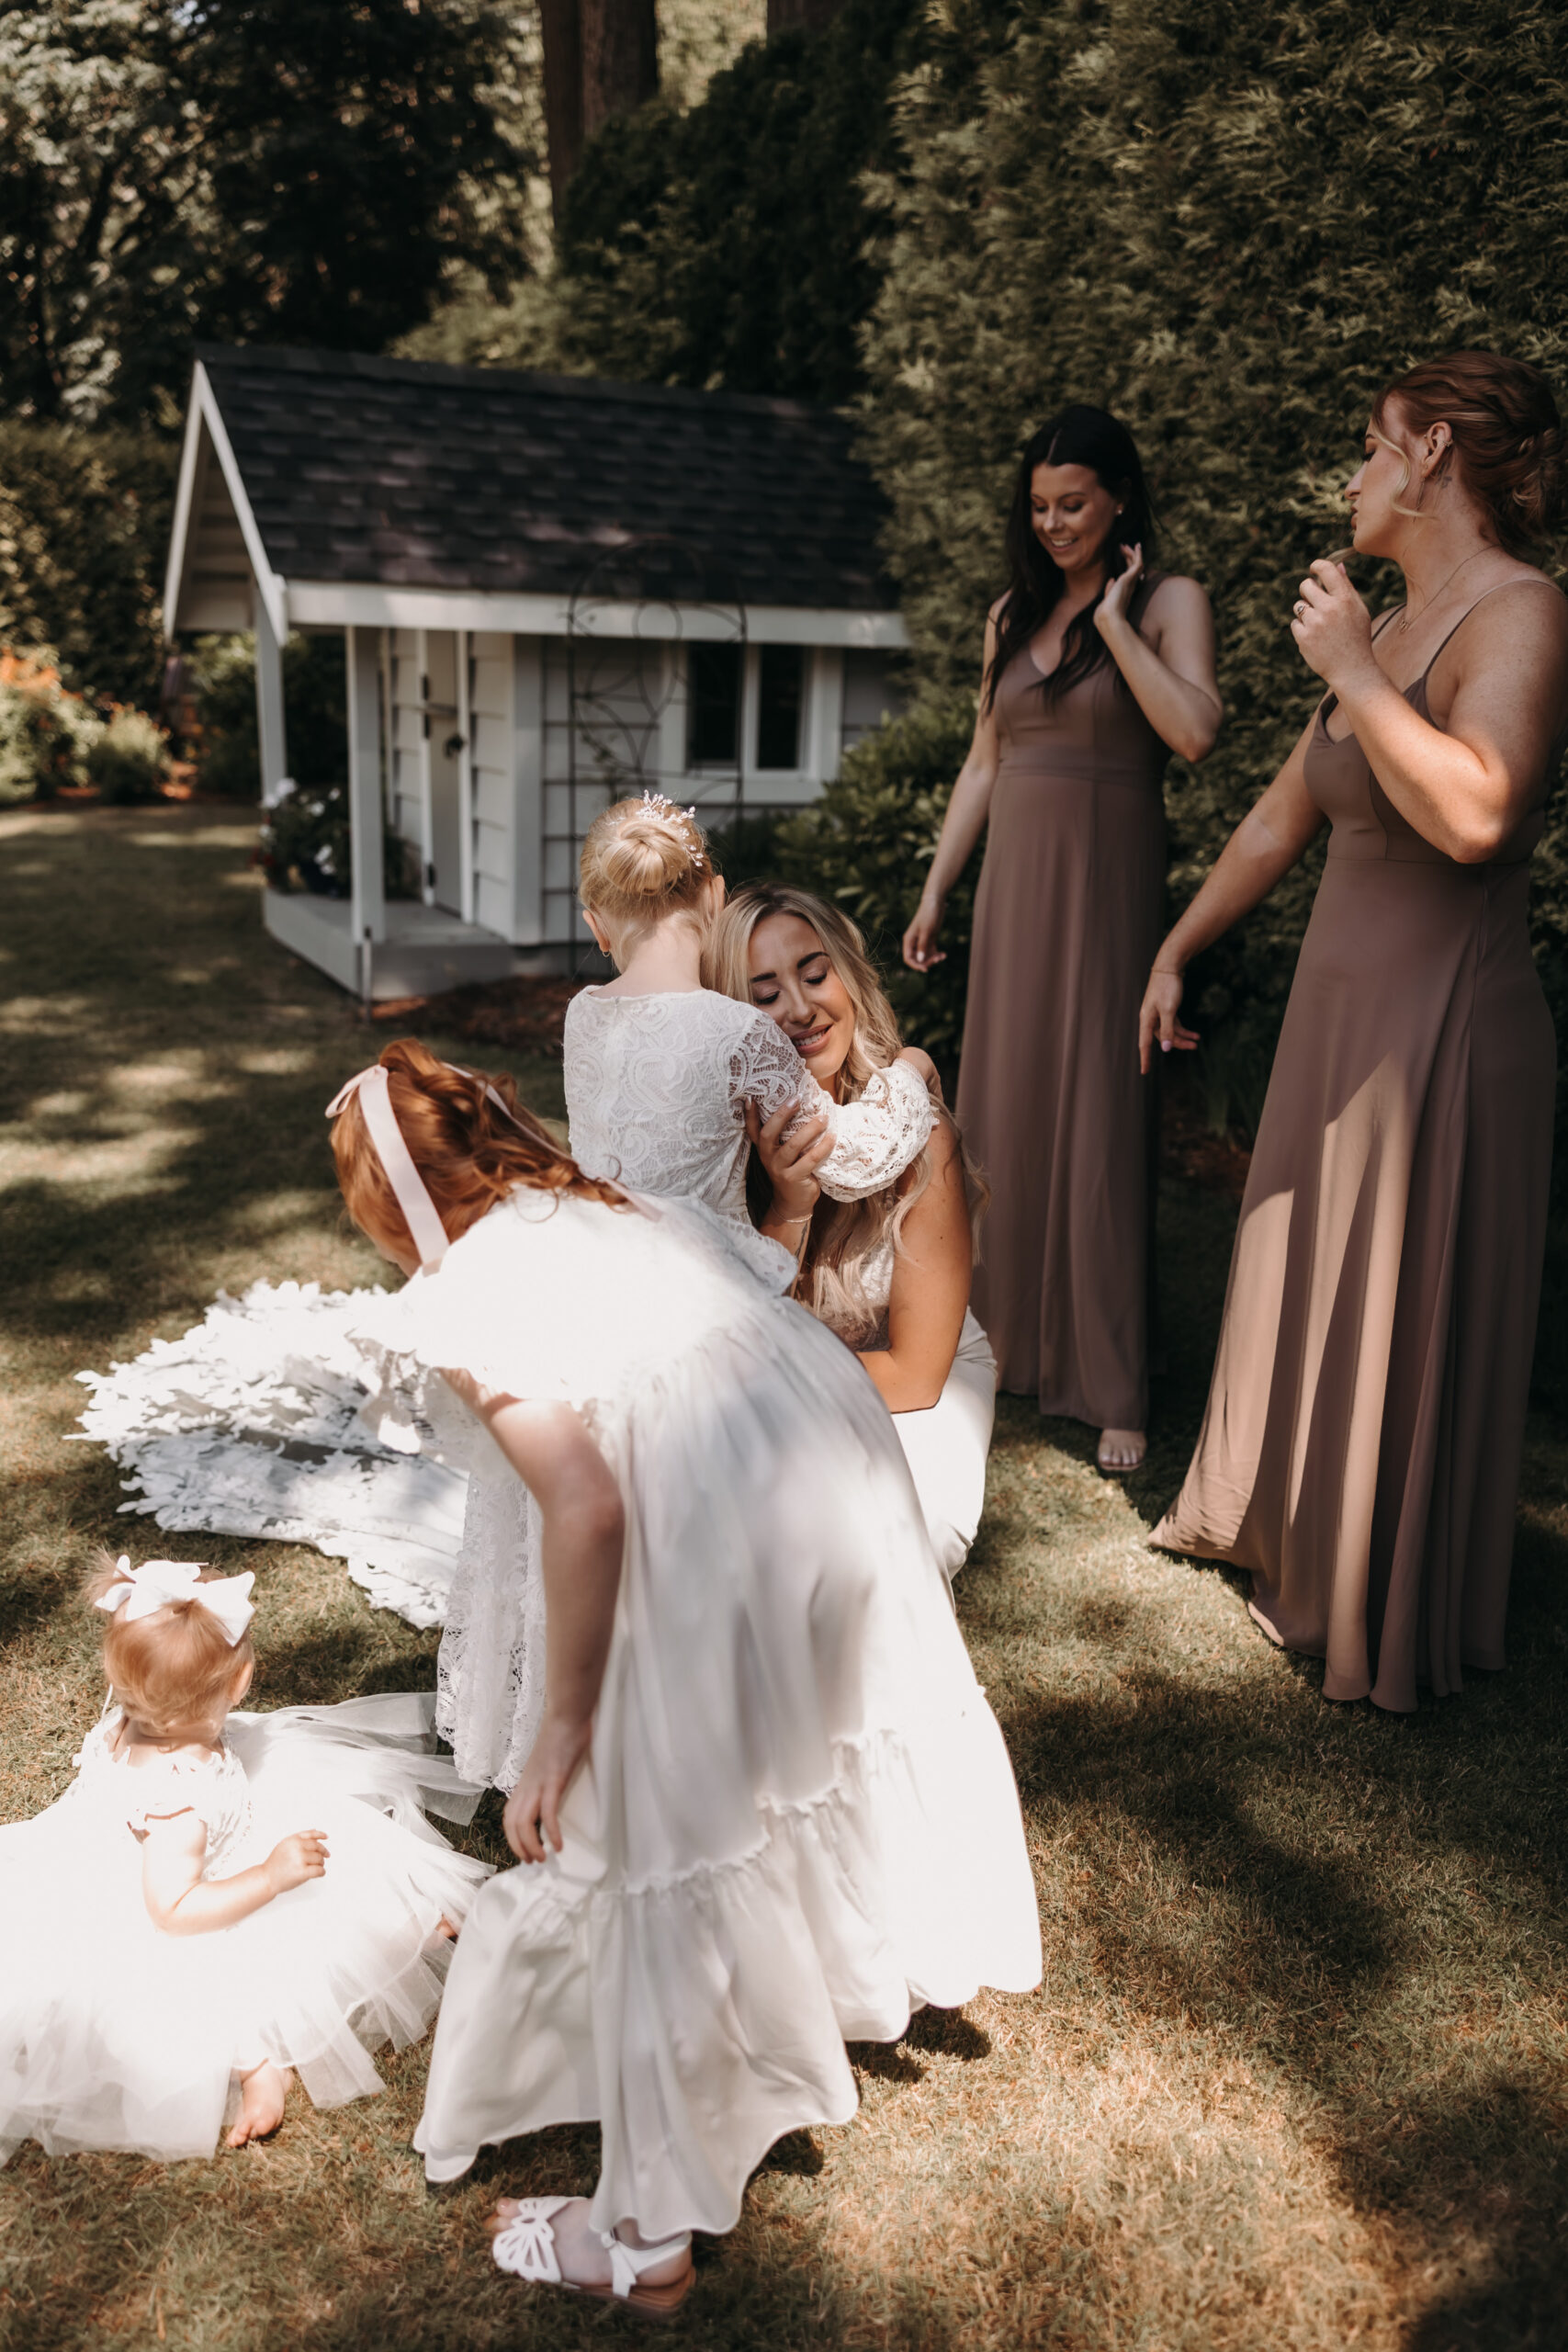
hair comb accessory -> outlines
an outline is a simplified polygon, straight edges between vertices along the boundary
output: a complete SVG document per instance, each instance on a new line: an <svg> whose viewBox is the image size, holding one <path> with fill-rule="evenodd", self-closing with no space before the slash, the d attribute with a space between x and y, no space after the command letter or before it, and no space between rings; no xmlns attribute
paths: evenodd
<svg viewBox="0 0 1568 2352"><path fill-rule="evenodd" d="M698 821L694 806L690 806L682 810L666 795L646 787L642 796L642 806L655 815L669 818L683 817L695 830ZM687 842L687 855L694 868L701 870L707 862L705 852L695 842Z"/></svg>
<svg viewBox="0 0 1568 2352"><path fill-rule="evenodd" d="M124 1611L126 1623L135 1622L171 1603L196 1601L216 1618L231 1647L239 1644L254 1612L250 1595L254 1580L254 1572L200 1582L200 1571L206 1563L151 1560L132 1568L128 1555L121 1555L116 1565L119 1579L95 1604L110 1614Z"/></svg>

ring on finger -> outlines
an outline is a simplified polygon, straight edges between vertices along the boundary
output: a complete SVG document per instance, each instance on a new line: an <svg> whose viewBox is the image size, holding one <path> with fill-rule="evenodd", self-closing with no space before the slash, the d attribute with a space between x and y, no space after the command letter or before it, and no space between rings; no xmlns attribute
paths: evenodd
<svg viewBox="0 0 1568 2352"><path fill-rule="evenodd" d="M1298 600L1293 606L1294 616L1299 619L1303 616L1307 608L1303 600Z"/></svg>

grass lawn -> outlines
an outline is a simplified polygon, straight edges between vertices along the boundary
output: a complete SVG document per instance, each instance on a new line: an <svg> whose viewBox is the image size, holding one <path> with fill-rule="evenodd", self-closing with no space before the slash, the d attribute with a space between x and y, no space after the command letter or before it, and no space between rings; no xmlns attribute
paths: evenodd
<svg viewBox="0 0 1568 2352"><path fill-rule="evenodd" d="M1236 1580L1151 1554L1145 1531L1177 1483L1203 1398L1234 1212L1221 1196L1173 1185L1163 1204L1170 1369L1148 1468L1126 1487L1096 1475L1091 1432L1003 1406L985 1527L959 1588L963 1623L1010 1745L1028 1815L1046 1939L1043 1991L920 2017L897 2048L857 2050L863 2101L853 2123L783 2143L753 2181L738 2231L698 2248L700 2281L674 2334L695 2346L1116 2347L1116 2352L1561 2346L1568 2336L1568 2173L1562 1777L1568 1681L1568 1442L1543 1419L1530 1430L1507 1672L1402 1720L1321 1700L1321 1668L1275 1653L1248 1624ZM155 1549L151 1521L117 1520L118 1476L95 1447L62 1443L85 1396L71 1376L186 1329L217 1291L262 1275L361 1283L380 1269L339 1213L321 1106L368 1050L354 1006L264 938L243 812L166 809L0 815L0 1820L28 1815L58 1794L100 1702L95 1636L74 1591L88 1549L107 1539ZM298 2093L273 2144L170 2169L118 2156L50 2162L28 2147L0 2177L0 2344L33 2352L102 2344L431 2352L597 2344L632 2322L507 2282L487 2264L481 2222L493 2194L590 2185L597 2135L567 2130L497 2151L456 2194L431 2199L409 2147L426 2064L420 2049L386 2064L383 2098L320 2115ZM302 1549L205 1538L215 1565L257 1568L261 1706L433 1683L435 1640L371 1609L340 1566ZM536 1108L559 1114L558 1072L511 1060ZM499 1854L493 1808L475 1825L475 1849Z"/></svg>

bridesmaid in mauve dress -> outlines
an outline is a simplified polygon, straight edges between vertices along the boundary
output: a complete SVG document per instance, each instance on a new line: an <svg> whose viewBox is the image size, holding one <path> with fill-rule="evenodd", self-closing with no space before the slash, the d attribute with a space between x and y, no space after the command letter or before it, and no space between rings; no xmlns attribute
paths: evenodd
<svg viewBox="0 0 1568 2352"><path fill-rule="evenodd" d="M904 952L914 969L929 969L946 895L984 827L989 827L977 897L957 1102L960 1126L992 1190L973 1302L997 1358L1001 1389L1036 1396L1042 1413L1080 1419L1100 1430L1100 1466L1124 1472L1142 1461L1148 1412L1148 1305L1151 1289L1153 1103L1133 1047L1140 990L1161 932L1166 862L1163 775L1172 751L1197 761L1210 749L1221 719L1208 599L1196 581L1145 572L1151 533L1146 487L1131 435L1102 410L1074 406L1039 430L1023 451L1007 536L1013 582L987 624L981 711Z"/></svg>
<svg viewBox="0 0 1568 2352"><path fill-rule="evenodd" d="M1143 1012L1144 1053L1191 1042L1178 1019L1181 967L1276 882L1328 818L1327 859L1299 962L1247 1185L1208 1409L1186 1484L1152 1541L1253 1571L1252 1615L1278 1643L1325 1659L1325 1696L1412 1710L1419 1682L1442 1694L1461 1688L1461 1666L1501 1668L1518 1471L1543 1254L1553 1113L1555 1040L1527 936L1528 869L1568 720L1568 603L1519 553L1551 519L1561 466L1558 413L1543 377L1522 364L1469 352L1417 368L1384 392L1366 435L1366 462L1348 485L1357 551L1400 561L1409 598L1375 629L1339 562L1320 560L1303 586L1292 633L1330 689L1289 762L1238 831L1157 958Z"/></svg>

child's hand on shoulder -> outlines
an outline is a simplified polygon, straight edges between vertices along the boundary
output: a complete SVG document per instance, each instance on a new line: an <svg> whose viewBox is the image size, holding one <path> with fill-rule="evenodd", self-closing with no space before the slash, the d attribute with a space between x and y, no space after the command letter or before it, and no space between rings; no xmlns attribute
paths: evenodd
<svg viewBox="0 0 1568 2352"><path fill-rule="evenodd" d="M278 1842L263 1866L275 1896L311 1879L324 1876L328 1859L325 1833L318 1830L292 1834Z"/></svg>
<svg viewBox="0 0 1568 2352"><path fill-rule="evenodd" d="M913 1046L904 1046L896 1058L911 1066L935 1100L939 1102L942 1099L941 1080L933 1061L923 1050Z"/></svg>

